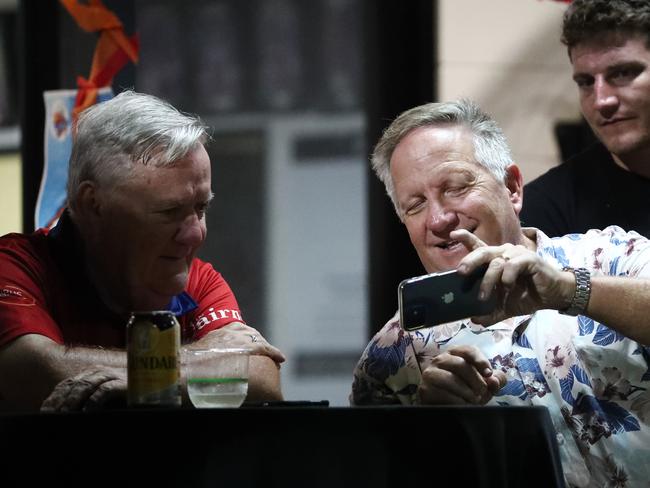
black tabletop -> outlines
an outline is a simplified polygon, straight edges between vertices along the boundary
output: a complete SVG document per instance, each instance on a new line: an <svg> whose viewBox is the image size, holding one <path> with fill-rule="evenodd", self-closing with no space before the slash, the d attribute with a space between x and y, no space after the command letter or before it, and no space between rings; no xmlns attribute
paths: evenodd
<svg viewBox="0 0 650 488"><path fill-rule="evenodd" d="M37 483L63 482L65 486L111 486L246 487L417 487L421 486L516 487L548 487L563 486L555 433L547 410L541 407L299 407L294 406L229 409L127 410L57 414L0 414L0 460L5 466L4 472L19 472L20 486L32 486Z"/></svg>

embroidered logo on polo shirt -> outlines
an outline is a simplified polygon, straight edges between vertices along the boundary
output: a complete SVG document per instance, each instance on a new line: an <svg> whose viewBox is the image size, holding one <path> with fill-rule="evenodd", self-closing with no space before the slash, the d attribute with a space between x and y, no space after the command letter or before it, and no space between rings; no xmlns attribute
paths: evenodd
<svg viewBox="0 0 650 488"><path fill-rule="evenodd" d="M18 287L11 285L3 285L0 289L0 303L19 306L31 306L35 305L35 301L33 297L29 296L25 291Z"/></svg>

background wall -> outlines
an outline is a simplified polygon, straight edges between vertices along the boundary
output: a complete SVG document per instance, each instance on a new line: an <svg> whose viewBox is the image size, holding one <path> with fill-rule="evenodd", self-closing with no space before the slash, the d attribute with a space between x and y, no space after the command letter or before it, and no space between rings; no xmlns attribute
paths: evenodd
<svg viewBox="0 0 650 488"><path fill-rule="evenodd" d="M17 109L17 79L15 39L16 35L15 31L17 0L0 0L0 235L22 230L22 211L21 170L20 157L18 153L20 137L17 125L18 120Z"/></svg>
<svg viewBox="0 0 650 488"><path fill-rule="evenodd" d="M12 232L20 231L22 227L21 173L20 158L18 154L4 154L0 156L0 235Z"/></svg>
<svg viewBox="0 0 650 488"><path fill-rule="evenodd" d="M556 122L580 120L577 91L571 77L571 70L565 47L560 43L561 21L566 3L547 0L439 0L438 98L442 100L463 97L474 99L498 121L509 140L515 160L522 169L525 181L531 180L560 161L559 150L553 132Z"/></svg>

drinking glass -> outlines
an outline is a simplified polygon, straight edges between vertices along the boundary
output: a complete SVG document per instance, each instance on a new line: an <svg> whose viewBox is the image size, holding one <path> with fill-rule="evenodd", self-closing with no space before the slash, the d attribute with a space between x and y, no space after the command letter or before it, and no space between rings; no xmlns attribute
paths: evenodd
<svg viewBox="0 0 650 488"><path fill-rule="evenodd" d="M236 348L211 348L209 349L192 349L185 352L184 363L188 394L191 402L197 408L235 408L241 406L247 394L248 388L249 350Z"/></svg>

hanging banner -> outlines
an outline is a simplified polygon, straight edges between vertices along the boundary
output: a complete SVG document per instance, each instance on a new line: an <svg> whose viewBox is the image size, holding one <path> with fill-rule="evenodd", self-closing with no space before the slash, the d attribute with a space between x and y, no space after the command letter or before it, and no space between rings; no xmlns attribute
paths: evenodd
<svg viewBox="0 0 650 488"><path fill-rule="evenodd" d="M72 146L72 125L75 102L78 92L77 90L57 90L44 92L45 114L44 149L44 167L35 212L35 228L43 227L50 228L55 225L65 206L68 164ZM98 90L97 95L97 103L108 100L114 96L110 87L105 87Z"/></svg>
<svg viewBox="0 0 650 488"><path fill-rule="evenodd" d="M90 75L87 79L81 76L77 76L78 91L74 111L75 115L96 102L97 90L111 84L113 78L129 60L137 65L139 49L139 40L137 34L130 37L126 37L121 20L99 0L88 0L88 2L82 2L78 0L60 0L61 4L65 7L81 29L87 32L98 32L99 36L93 57Z"/></svg>
<svg viewBox="0 0 650 488"><path fill-rule="evenodd" d="M52 228L65 208L68 162L72 147L72 126L78 114L95 103L100 103L113 97L111 85L114 76L130 61L134 63L138 62L139 41L137 35L127 37L119 19L114 13L104 6L101 0L59 0L80 28L87 32L98 33L99 36L94 53L89 78L77 77L78 90L61 90L44 92L45 116L44 167L35 212L35 228Z"/></svg>

